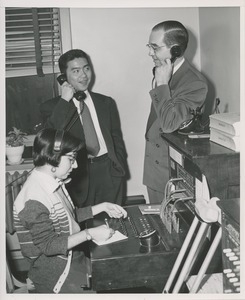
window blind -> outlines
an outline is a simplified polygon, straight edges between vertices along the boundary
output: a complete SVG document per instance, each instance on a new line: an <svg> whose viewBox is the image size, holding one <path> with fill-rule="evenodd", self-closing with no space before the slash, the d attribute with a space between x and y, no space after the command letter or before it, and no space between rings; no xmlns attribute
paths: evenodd
<svg viewBox="0 0 245 300"><path fill-rule="evenodd" d="M58 65L58 60L61 53L61 36L60 27L59 8L22 8L6 8L6 18L5 22L6 26L6 72L7 77L14 73L15 76L32 75L37 74L41 76L48 73L59 72Z"/></svg>

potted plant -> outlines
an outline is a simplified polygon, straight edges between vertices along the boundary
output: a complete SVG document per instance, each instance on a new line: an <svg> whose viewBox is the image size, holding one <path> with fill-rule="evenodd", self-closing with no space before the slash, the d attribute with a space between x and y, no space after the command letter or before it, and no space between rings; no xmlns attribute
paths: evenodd
<svg viewBox="0 0 245 300"><path fill-rule="evenodd" d="M26 138L27 133L21 131L21 130L14 127L13 126L13 130L8 132L6 139L6 154L8 161L6 161L10 164L18 164L22 162L22 155L24 151L24 141Z"/></svg>

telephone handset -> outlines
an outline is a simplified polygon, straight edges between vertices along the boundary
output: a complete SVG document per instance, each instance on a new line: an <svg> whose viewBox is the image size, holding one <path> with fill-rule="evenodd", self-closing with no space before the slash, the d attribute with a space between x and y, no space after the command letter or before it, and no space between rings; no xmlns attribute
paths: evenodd
<svg viewBox="0 0 245 300"><path fill-rule="evenodd" d="M174 63L177 58L181 56L182 52L180 46L176 45L174 46L172 46L171 50L170 48L171 58L171 63ZM154 77L155 75L155 68L156 68L155 66L152 70L153 74Z"/></svg>
<svg viewBox="0 0 245 300"><path fill-rule="evenodd" d="M181 56L182 52L180 46L176 45L174 46L170 49L171 57L171 63L175 63L174 62L177 58Z"/></svg>
<svg viewBox="0 0 245 300"><path fill-rule="evenodd" d="M82 91L78 91L74 93L73 97L77 99L79 101L81 101L85 99L86 98L86 94ZM66 75L64 74L62 74L58 76L57 79L58 83L61 85L66 81L67 81Z"/></svg>

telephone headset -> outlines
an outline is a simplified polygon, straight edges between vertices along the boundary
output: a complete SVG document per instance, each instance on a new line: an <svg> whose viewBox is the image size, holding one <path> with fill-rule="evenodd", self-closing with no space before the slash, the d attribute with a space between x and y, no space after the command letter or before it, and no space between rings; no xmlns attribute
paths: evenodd
<svg viewBox="0 0 245 300"><path fill-rule="evenodd" d="M74 93L73 97L77 99L79 101L84 100L86 98L86 94L82 91L78 91ZM66 80L67 82L67 78L65 74L62 74L58 76L57 79L57 80L61 86Z"/></svg>
<svg viewBox="0 0 245 300"><path fill-rule="evenodd" d="M54 149L53 147L54 152L59 153L61 150L61 146L64 134L64 130L57 130L55 136L54 145Z"/></svg>

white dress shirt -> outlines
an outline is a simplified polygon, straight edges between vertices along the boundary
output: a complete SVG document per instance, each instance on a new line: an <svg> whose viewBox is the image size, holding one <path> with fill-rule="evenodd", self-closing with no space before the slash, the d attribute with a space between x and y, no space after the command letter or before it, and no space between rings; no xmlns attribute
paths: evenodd
<svg viewBox="0 0 245 300"><path fill-rule="evenodd" d="M177 65L174 65L173 72L173 74L180 68L183 63L184 63L185 59L183 56L182 59Z"/></svg>

